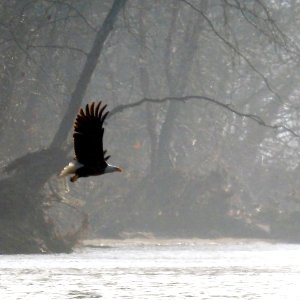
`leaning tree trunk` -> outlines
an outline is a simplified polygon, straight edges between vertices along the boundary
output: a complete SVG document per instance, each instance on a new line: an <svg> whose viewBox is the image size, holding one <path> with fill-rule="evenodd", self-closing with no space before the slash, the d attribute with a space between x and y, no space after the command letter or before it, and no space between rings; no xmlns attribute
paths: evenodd
<svg viewBox="0 0 300 300"><path fill-rule="evenodd" d="M61 125L54 138L51 144L51 147L60 147L65 141L67 137L71 127L74 120L74 117L78 111L83 98L86 91L92 75L96 67L97 63L105 42L109 34L112 30L113 26L116 21L118 14L122 8L126 4L127 0L115 0L110 11L105 20L101 28L98 32L91 50L87 57L86 61L76 86L71 96L71 100L68 108L62 120Z"/></svg>
<svg viewBox="0 0 300 300"><path fill-rule="evenodd" d="M43 192L43 187L53 174L57 174L65 162L67 154L63 147L72 125L72 123L81 103L102 50L103 46L117 19L118 14L128 0L115 0L101 28L97 33L92 47L74 90L68 107L57 132L53 140L48 149L38 151L25 155L9 164L6 168L7 172L12 173L11 176L0 181L1 198L0 199L0 253L26 253L49 252L66 252L70 251L75 242L74 237L67 240L59 238L54 231L54 225L45 215L45 210L44 203L47 197ZM84 219L83 223L87 223Z"/></svg>

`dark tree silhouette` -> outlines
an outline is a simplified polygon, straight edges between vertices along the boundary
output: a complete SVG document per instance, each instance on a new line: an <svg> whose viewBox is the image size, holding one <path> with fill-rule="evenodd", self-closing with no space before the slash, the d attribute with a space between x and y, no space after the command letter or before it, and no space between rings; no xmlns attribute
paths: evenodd
<svg viewBox="0 0 300 300"><path fill-rule="evenodd" d="M80 230L76 230L71 234L64 237L59 236L55 231L55 227L53 223L46 213L45 203L50 200L43 191L44 186L51 176L57 174L67 160L68 151L64 147L74 119L79 108L102 50L104 43L112 30L120 11L128 0L115 0L101 27L97 33L91 50L87 55L87 59L72 95L64 117L54 138L48 149L37 151L23 156L11 162L4 170L11 175L0 182L0 187L2 192L2 196L0 202L0 253L62 252L61 251L67 252L71 251L72 247L77 240ZM82 219L82 228L85 228L87 223L85 218Z"/></svg>

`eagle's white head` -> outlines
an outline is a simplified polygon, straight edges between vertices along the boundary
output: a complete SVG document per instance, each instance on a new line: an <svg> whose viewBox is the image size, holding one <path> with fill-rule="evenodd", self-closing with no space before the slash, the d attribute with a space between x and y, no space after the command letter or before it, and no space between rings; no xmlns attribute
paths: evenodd
<svg viewBox="0 0 300 300"><path fill-rule="evenodd" d="M122 172L122 169L116 166L110 165L108 164L104 171L104 173L109 173L118 172Z"/></svg>

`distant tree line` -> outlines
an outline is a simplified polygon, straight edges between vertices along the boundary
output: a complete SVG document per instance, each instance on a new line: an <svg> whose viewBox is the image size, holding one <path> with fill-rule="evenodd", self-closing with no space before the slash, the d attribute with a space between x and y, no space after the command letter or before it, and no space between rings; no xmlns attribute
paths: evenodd
<svg viewBox="0 0 300 300"><path fill-rule="evenodd" d="M140 231L169 236L196 236L205 237L228 236L288 237L292 240L298 240L299 191L297 182L299 155L298 104L299 84L299 48L297 42L300 5L295 1L190 0L144 1L133 0L95 1L37 1L3 1L0 5L0 57L2 68L0 74L0 129L2 164L0 208L0 252L69 252L85 231L95 236L121 237ZM72 123L80 106L90 101L100 99L107 103L111 111L106 127L105 142L114 160L123 165L125 172L123 176L90 179L68 186L56 178L59 170L72 156Z"/></svg>

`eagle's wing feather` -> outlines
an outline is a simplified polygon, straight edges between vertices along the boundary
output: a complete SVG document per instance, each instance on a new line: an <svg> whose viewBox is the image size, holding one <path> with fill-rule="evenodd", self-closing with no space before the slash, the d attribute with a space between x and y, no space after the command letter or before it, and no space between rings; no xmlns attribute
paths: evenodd
<svg viewBox="0 0 300 300"><path fill-rule="evenodd" d="M79 162L85 165L95 166L104 168L107 166L105 153L103 149L103 138L104 130L103 125L104 121L108 114L108 110L104 115L103 113L106 107L106 105L103 106L99 112L101 106L101 102L98 103L95 108L95 104L94 102L90 105L86 104L85 111L81 108L78 114L74 126L74 147L76 158Z"/></svg>

